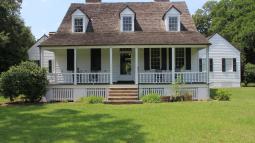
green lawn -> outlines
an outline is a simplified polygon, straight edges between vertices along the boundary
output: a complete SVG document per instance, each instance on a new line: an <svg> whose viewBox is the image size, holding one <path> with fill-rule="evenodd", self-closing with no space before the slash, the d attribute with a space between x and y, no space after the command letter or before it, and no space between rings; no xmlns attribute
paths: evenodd
<svg viewBox="0 0 255 143"><path fill-rule="evenodd" d="M185 143L189 142L200 143L232 143L236 142L245 143L251 143L255 141L255 88L244 88L240 89L231 89L233 94L231 102L216 102L218 101L204 102L167 103L157 104L129 105L87 105L80 103L66 103L26 106L0 107L0 143L8 142L41 143L47 143L54 142L59 143L94 142L103 143L127 142L131 143L136 142L141 143L146 142L156 143L160 142L165 143L169 142L176 143Z"/></svg>

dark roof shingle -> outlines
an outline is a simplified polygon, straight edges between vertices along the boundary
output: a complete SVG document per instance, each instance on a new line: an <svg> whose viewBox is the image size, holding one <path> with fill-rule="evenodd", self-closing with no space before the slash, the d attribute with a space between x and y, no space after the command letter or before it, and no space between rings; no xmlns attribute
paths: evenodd
<svg viewBox="0 0 255 143"><path fill-rule="evenodd" d="M197 45L207 45L208 43L207 39L204 36L197 32L189 31L185 31L187 32L145 32L123 33L94 33L78 34L64 33L60 34L56 34L51 37L46 41L43 44L43 46L82 46L105 45Z"/></svg>

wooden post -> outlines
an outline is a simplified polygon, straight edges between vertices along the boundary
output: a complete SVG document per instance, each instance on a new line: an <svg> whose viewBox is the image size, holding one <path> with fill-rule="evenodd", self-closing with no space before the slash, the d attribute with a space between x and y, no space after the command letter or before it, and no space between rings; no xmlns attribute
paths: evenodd
<svg viewBox="0 0 255 143"><path fill-rule="evenodd" d="M175 48L172 47L172 84L176 83L175 82Z"/></svg>
<svg viewBox="0 0 255 143"><path fill-rule="evenodd" d="M112 57L113 55L113 51L112 50L114 49L110 48L110 84L113 84L113 75L112 77L113 69L112 63L113 61Z"/></svg>
<svg viewBox="0 0 255 143"><path fill-rule="evenodd" d="M77 56L77 52L75 48L74 50L74 85L77 85L77 57L76 59Z"/></svg>
<svg viewBox="0 0 255 143"><path fill-rule="evenodd" d="M139 63L138 65L138 48L135 48L135 84L138 85L139 83L139 78L138 80L139 76L139 74L138 71L139 73L138 67Z"/></svg>
<svg viewBox="0 0 255 143"><path fill-rule="evenodd" d="M206 81L207 79L207 84L209 84L209 47L206 47L206 70L207 74L206 74L207 76Z"/></svg>

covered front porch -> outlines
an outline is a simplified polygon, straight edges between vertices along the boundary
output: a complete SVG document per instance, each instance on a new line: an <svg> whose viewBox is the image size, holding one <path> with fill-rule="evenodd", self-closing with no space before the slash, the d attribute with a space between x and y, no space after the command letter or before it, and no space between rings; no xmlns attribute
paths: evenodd
<svg viewBox="0 0 255 143"><path fill-rule="evenodd" d="M74 48L70 47L51 47L49 48L45 47L41 48L41 67L47 67L48 71L48 77L50 84L76 85L97 84L107 84L111 85L116 84L173 84L177 82L185 84L208 84L208 47L203 45L182 46L156 45L142 46L117 46L107 47L103 46L77 47ZM202 63L199 62L199 51L206 48L206 62ZM55 57L53 61L50 62L44 59L45 57L45 50L53 52ZM201 67L207 67L204 69Z"/></svg>

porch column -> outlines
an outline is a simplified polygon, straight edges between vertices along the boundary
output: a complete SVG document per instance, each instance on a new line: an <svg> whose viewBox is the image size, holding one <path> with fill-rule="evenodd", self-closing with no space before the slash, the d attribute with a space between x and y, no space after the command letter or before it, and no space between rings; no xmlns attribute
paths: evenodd
<svg viewBox="0 0 255 143"><path fill-rule="evenodd" d="M138 74L139 70L138 67L139 69L138 64L138 48L135 48L135 84L138 85L139 83L139 72Z"/></svg>
<svg viewBox="0 0 255 143"><path fill-rule="evenodd" d="M75 48L74 51L74 85L77 85L77 52Z"/></svg>
<svg viewBox="0 0 255 143"><path fill-rule="evenodd" d="M172 84L176 83L175 82L175 48L172 47Z"/></svg>
<svg viewBox="0 0 255 143"><path fill-rule="evenodd" d="M113 84L113 77L112 79L113 75L112 77L113 69L113 58L112 60L113 52L111 47L110 49L110 84Z"/></svg>
<svg viewBox="0 0 255 143"><path fill-rule="evenodd" d="M207 84L209 84L209 47L206 47L206 74L207 78L206 76Z"/></svg>

